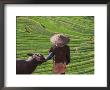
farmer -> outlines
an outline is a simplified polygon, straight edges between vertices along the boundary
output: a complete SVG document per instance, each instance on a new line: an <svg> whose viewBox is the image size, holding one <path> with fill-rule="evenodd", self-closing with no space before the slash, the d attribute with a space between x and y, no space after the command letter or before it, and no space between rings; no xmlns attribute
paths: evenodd
<svg viewBox="0 0 110 90"><path fill-rule="evenodd" d="M56 74L65 74L66 68L66 64L67 66L70 62L70 49L68 45L67 47L68 41L69 43L69 38L66 36L62 34L57 34L53 35L50 39L50 40L53 45L50 49L49 52L49 54L46 58L46 60L48 60L52 58L53 56L53 73Z"/></svg>

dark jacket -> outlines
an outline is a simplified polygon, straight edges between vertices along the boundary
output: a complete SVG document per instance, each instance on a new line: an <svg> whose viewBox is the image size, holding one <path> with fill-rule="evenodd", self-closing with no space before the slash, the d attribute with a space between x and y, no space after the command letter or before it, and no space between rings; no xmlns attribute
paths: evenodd
<svg viewBox="0 0 110 90"><path fill-rule="evenodd" d="M49 58L53 57L53 59L55 62L56 63L65 63L66 61L66 64L70 63L70 50L69 46L66 45L62 47L58 47L54 46L50 48L49 53L48 59L51 59Z"/></svg>

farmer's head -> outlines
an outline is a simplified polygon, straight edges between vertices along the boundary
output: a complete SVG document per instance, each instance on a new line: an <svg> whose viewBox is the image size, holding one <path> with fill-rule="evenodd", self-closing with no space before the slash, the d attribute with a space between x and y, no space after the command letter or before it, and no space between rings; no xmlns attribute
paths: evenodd
<svg viewBox="0 0 110 90"><path fill-rule="evenodd" d="M69 40L70 40L69 37L66 36L62 34L57 34L53 35L50 39L50 40L52 43L54 45L58 47L62 47L67 44L68 44Z"/></svg>

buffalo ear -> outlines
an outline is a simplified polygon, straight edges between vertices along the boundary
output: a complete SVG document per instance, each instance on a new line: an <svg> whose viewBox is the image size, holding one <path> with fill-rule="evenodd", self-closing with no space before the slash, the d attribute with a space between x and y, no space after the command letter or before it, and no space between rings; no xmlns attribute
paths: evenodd
<svg viewBox="0 0 110 90"><path fill-rule="evenodd" d="M31 56L33 55L33 53L29 53L26 55Z"/></svg>

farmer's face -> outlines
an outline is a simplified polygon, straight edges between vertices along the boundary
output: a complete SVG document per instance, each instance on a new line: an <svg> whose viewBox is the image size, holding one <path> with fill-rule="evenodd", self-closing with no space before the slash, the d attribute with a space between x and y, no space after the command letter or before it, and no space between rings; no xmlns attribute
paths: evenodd
<svg viewBox="0 0 110 90"><path fill-rule="evenodd" d="M56 46L58 47L62 47L65 46L61 43L57 43Z"/></svg>

